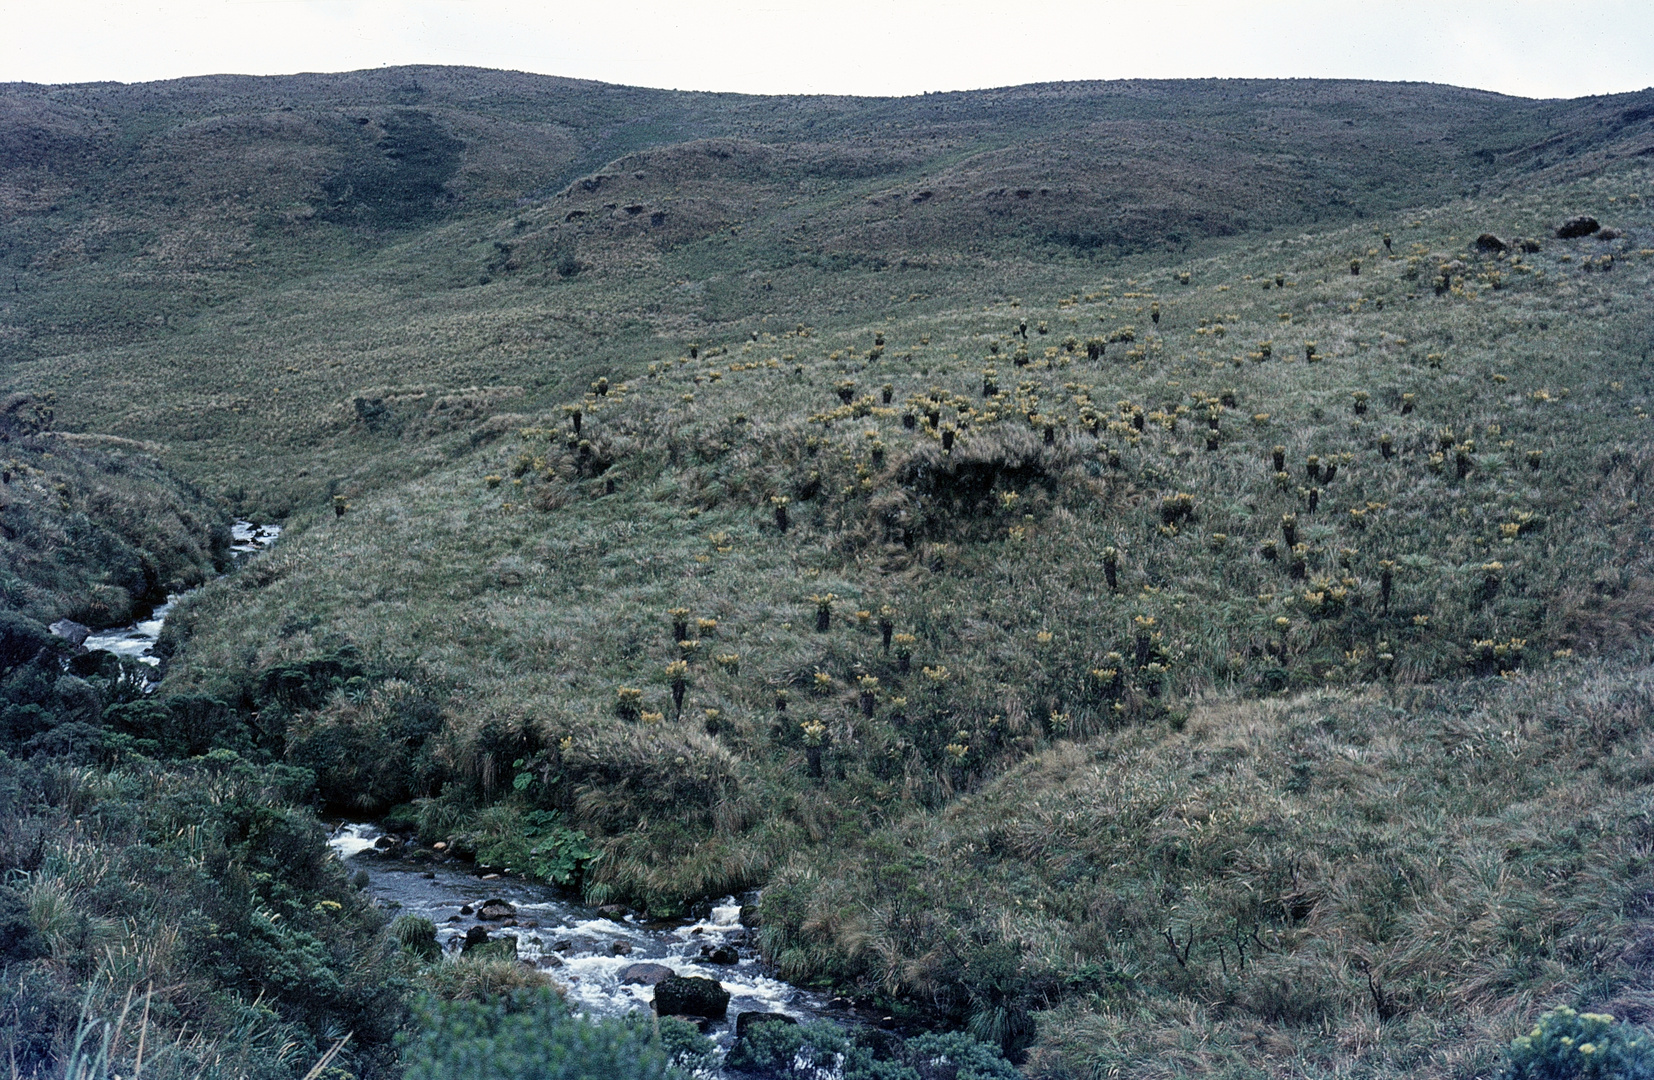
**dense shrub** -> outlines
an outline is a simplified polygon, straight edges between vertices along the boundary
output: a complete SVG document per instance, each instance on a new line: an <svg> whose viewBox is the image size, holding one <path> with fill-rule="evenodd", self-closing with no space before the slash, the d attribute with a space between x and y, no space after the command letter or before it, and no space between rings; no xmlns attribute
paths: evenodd
<svg viewBox="0 0 1654 1080"><path fill-rule="evenodd" d="M731 1050L725 1063L729 1068L778 1080L1011 1080L1019 1080L1020 1074L995 1048L962 1033L930 1033L906 1040L876 1029L847 1030L823 1021L806 1024L753 1023Z"/></svg>
<svg viewBox="0 0 1654 1080"><path fill-rule="evenodd" d="M673 1052L649 1022L630 1019L593 1022L572 1016L556 992L545 989L481 1001L423 1002L415 1007L415 1026L404 1047L405 1080L570 1080L681 1080L686 1074L673 1064Z"/></svg>
<svg viewBox="0 0 1654 1080"><path fill-rule="evenodd" d="M164 767L135 757L115 767L78 766L45 756L22 762L0 753L0 873L11 886L0 890L0 1044L10 1048L21 1076L54 1074L87 1018L112 1018L132 996L147 1000L152 1058L144 1063L145 1075L194 1075L214 1057L251 1078L278 1080L302 1074L345 1030L355 1032L343 1059L361 1076L380 1075L391 1059L390 1042L402 1021L406 963L383 929L384 917L355 889L326 847L326 833L306 808L314 783L308 772L277 765L256 765L220 749L194 762ZM136 1048L130 1038L112 1049L118 1072L130 1066Z"/></svg>
<svg viewBox="0 0 1654 1080"><path fill-rule="evenodd" d="M45 433L6 442L0 464L9 479L0 502L0 608L18 612L45 624L64 617L96 627L124 624L171 594L200 584L228 566L230 538L228 514L200 491L145 454L118 445L84 445Z"/></svg>

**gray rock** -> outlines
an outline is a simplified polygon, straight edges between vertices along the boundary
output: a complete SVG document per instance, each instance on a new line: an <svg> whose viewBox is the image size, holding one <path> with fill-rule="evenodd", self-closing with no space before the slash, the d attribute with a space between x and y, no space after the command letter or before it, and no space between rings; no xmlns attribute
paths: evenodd
<svg viewBox="0 0 1654 1080"><path fill-rule="evenodd" d="M488 899L476 912L477 918L487 921L496 921L508 919L515 914L516 910L512 904L500 899Z"/></svg>
<svg viewBox="0 0 1654 1080"><path fill-rule="evenodd" d="M90 628L82 624L63 618L47 627L52 634L68 641L72 645L79 648L91 633Z"/></svg>
<svg viewBox="0 0 1654 1080"><path fill-rule="evenodd" d="M739 954L735 946L724 944L708 950L704 957L706 962L714 965L727 966L734 965L739 962Z"/></svg>
<svg viewBox="0 0 1654 1080"><path fill-rule="evenodd" d="M664 965L649 963L633 963L622 968L616 973L620 985L636 985L653 986L674 975L674 970Z"/></svg>

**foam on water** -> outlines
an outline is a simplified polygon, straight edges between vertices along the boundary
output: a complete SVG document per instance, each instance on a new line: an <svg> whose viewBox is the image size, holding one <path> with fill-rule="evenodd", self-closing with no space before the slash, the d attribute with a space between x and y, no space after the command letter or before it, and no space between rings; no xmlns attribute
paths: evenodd
<svg viewBox="0 0 1654 1080"><path fill-rule="evenodd" d="M154 609L147 618L124 627L90 635L82 643L87 651L103 650L156 668L161 660L153 652L167 617L179 598L179 594L169 594L165 602ZM238 556L247 556L265 550L280 536L282 529L277 525L256 525L251 522L238 520L232 526L231 552Z"/></svg>
<svg viewBox="0 0 1654 1080"><path fill-rule="evenodd" d="M653 987L620 984L620 971L635 963L661 964L681 975L717 979L731 995L727 1021L712 1033L724 1048L733 1040L734 1019L743 1011L781 1012L805 1021L823 1014L826 1003L818 996L770 976L762 961L745 949L736 965L714 965L704 955L724 943L744 944L747 931L740 924L741 905L733 896L722 899L705 919L676 925L640 924L634 916L612 919L567 899L552 888L508 878L485 881L445 865L423 869L369 855L381 833L375 826L347 823L336 828L329 843L341 859L369 874L368 891L383 905L431 919L446 956L457 956L468 927L486 925L494 936L516 936L519 959L537 966L563 988L572 1007L591 1016L609 1016L653 1008ZM497 897L515 906L517 927L482 922L460 911Z"/></svg>
<svg viewBox="0 0 1654 1080"><path fill-rule="evenodd" d="M169 595L166 602L155 608L148 618L122 628L89 635L82 644L87 651L104 650L126 658L136 660L152 667L159 665L160 659L153 655L153 647L157 641L166 618L176 602L177 596Z"/></svg>

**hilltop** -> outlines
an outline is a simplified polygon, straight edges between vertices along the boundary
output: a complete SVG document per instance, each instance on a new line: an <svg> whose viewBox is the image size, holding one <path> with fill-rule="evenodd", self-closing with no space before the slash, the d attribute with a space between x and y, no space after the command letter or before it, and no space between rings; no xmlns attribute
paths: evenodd
<svg viewBox="0 0 1654 1080"><path fill-rule="evenodd" d="M0 291L0 358L15 389L57 393L59 426L161 442L190 475L265 515L366 482L364 471L403 468L363 434L356 398L420 401L479 394L494 411L521 411L569 396L598 374L628 378L688 340L780 326L853 322L895 294L907 310L940 311L978 296L1004 298L1098 260L1170 258L1312 226L1332 227L1477 193L1565 181L1654 146L1650 95L1538 103L1437 86L1305 81L1063 84L899 99L765 98L646 90L469 69L400 68L350 75L195 79L147 85L7 86L0 93L0 240L11 288Z"/></svg>
<svg viewBox="0 0 1654 1080"><path fill-rule="evenodd" d="M192 594L167 621L167 679L140 701L110 672L52 684L44 660L7 658L36 726L73 715L75 739L8 742L19 761L48 743L125 783L225 784L223 879L295 920L273 953L327 966L300 932L336 943L338 1000L311 1001L265 956L204 969L186 948L156 962L180 980L269 994L285 1035L320 1047L321 1016L366 1008L367 986L430 977L386 959L369 910L314 865L288 884L242 802L294 802L268 836L305 851L307 809L380 818L423 842L666 918L706 897L762 886L762 944L779 971L923 1026L960 1027L1016 1056L1031 1075L1489 1075L1508 1040L1557 1003L1646 1021L1646 639L1654 614L1647 503L1654 94L1540 103L1442 87L1317 81L1063 84L893 100L678 94L464 69L404 69L351 75L3 90L6 199L5 388L53 400L59 430L140 441L172 522L205 500L287 525L275 550ZM63 846L53 878L89 916L123 918L102 865ZM32 797L59 816L97 795L87 772ZM218 1005L191 1015L228 1046L253 1039ZM353 1067L387 1069L384 1019ZM145 837L164 847L180 813L172 802ZM39 969L65 1001L78 976ZM211 547L180 559L199 579Z"/></svg>

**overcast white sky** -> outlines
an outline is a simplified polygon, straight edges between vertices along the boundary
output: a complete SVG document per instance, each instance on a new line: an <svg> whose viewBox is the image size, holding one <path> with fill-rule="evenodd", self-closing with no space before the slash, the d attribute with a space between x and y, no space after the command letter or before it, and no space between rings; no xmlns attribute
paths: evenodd
<svg viewBox="0 0 1654 1080"><path fill-rule="evenodd" d="M658 87L772 93L902 94L1059 80L1143 77L1337 77L1441 82L1531 97L1567 97L1634 90L1654 85L1654 0L1520 0L1456 2L1452 0L1174 0L1167 2L1028 0L1017 2L702 0L205 0L0 0L0 82L138 81L226 72L256 74L346 70L415 63L476 65Z"/></svg>

